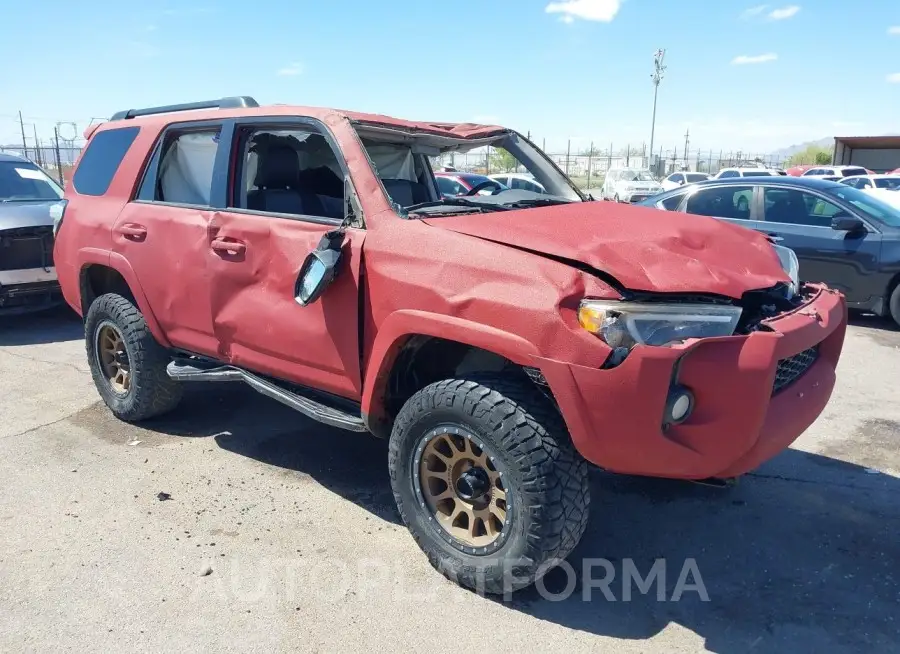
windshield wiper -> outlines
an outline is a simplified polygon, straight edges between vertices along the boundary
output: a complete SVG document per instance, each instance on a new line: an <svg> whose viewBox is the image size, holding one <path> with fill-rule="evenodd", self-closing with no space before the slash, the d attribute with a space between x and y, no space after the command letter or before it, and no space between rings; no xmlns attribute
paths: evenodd
<svg viewBox="0 0 900 654"><path fill-rule="evenodd" d="M476 208L481 210L496 211L504 211L509 209L509 205L503 205L488 203L483 203L460 197L454 198L446 198L436 201L423 202L405 207L406 213L413 213L421 209L445 206L458 206Z"/></svg>
<svg viewBox="0 0 900 654"><path fill-rule="evenodd" d="M563 204L569 204L573 201L551 198L535 198L531 199L525 199L505 204L502 206L509 208L525 208L543 206L551 206Z"/></svg>
<svg viewBox="0 0 900 654"><path fill-rule="evenodd" d="M34 198L15 197L11 198L0 198L0 202L4 203L19 202L58 202L61 198L55 200L47 198Z"/></svg>

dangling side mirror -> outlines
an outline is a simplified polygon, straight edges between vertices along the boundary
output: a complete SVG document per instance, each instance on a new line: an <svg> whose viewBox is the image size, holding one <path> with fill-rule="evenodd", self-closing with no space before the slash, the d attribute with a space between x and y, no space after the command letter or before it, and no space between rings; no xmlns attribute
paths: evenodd
<svg viewBox="0 0 900 654"><path fill-rule="evenodd" d="M317 300L336 277L341 257L341 247L343 242L344 234L341 230L325 234L319 244L317 249L308 254L301 267L295 285L295 301L302 306L308 306Z"/></svg>

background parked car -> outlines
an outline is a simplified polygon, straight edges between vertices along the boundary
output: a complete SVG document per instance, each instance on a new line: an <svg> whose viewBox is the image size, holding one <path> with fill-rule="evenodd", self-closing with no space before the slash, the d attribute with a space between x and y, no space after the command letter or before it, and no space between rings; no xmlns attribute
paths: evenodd
<svg viewBox="0 0 900 654"><path fill-rule="evenodd" d="M900 190L900 175L857 175L840 179L839 182L861 190L874 189L882 189L895 191Z"/></svg>
<svg viewBox="0 0 900 654"><path fill-rule="evenodd" d="M816 177L831 181L837 181L846 177L871 174L867 169L859 166L819 166L806 171L800 176L805 177Z"/></svg>
<svg viewBox="0 0 900 654"><path fill-rule="evenodd" d="M35 164L18 156L0 154L0 315L21 313L50 307L63 302L53 262L53 210L63 197L63 190Z"/></svg>
<svg viewBox="0 0 900 654"><path fill-rule="evenodd" d="M502 184L506 187L512 189L521 189L531 191L538 193L545 194L547 190L529 173L504 173L489 175L490 178Z"/></svg>
<svg viewBox="0 0 900 654"><path fill-rule="evenodd" d="M806 165L799 165L793 166L789 168L785 171L787 175L792 176L801 176L807 171L818 166L815 164L808 164Z"/></svg>
<svg viewBox="0 0 900 654"><path fill-rule="evenodd" d="M483 187L475 194L480 195L490 195L497 191L507 190L506 186L484 175L474 173L456 172L434 172L440 193L445 197L455 197L468 195L475 187Z"/></svg>
<svg viewBox="0 0 900 654"><path fill-rule="evenodd" d="M851 186L817 178L793 177L764 178L756 177L751 179L712 180L674 190L641 203L660 209L714 217L763 232L795 251L800 263L800 280L821 281L845 293L849 307L892 317L900 325L900 209Z"/></svg>
<svg viewBox="0 0 900 654"><path fill-rule="evenodd" d="M779 176L781 173L776 169L761 167L734 167L730 168L725 168L719 171L714 177L714 179L722 179L739 177L762 176Z"/></svg>
<svg viewBox="0 0 900 654"><path fill-rule="evenodd" d="M661 183L663 190L671 190L687 184L703 181L710 179L710 175L706 173L683 171L670 174Z"/></svg>
<svg viewBox="0 0 900 654"><path fill-rule="evenodd" d="M617 202L637 202L661 193L664 189L660 183L655 180L649 169L624 168L608 170L601 191L601 198L608 200L613 200Z"/></svg>

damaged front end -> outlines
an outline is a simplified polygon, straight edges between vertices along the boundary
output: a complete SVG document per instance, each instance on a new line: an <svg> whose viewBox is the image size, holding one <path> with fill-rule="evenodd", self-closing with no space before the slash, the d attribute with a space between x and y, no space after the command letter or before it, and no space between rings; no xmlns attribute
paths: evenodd
<svg viewBox="0 0 900 654"><path fill-rule="evenodd" d="M46 225L0 229L0 315L11 315L29 312L51 307L61 303L62 298L53 263L53 241L52 226Z"/></svg>

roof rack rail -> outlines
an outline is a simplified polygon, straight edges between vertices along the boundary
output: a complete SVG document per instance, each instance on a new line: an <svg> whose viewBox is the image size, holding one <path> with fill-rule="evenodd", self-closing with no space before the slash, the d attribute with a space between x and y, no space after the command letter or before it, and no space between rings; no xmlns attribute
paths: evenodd
<svg viewBox="0 0 900 654"><path fill-rule="evenodd" d="M119 111L111 117L111 121L130 119L137 117L173 112L206 109L221 109L252 108L259 107L258 101L249 96L233 96L215 100L169 105Z"/></svg>

